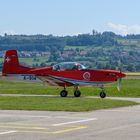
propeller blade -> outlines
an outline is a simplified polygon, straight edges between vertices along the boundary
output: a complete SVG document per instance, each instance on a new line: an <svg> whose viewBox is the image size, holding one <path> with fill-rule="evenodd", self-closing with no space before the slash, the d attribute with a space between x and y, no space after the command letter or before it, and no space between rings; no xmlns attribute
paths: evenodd
<svg viewBox="0 0 140 140"><path fill-rule="evenodd" d="M121 78L118 79L118 84L117 88L120 93L121 85Z"/></svg>

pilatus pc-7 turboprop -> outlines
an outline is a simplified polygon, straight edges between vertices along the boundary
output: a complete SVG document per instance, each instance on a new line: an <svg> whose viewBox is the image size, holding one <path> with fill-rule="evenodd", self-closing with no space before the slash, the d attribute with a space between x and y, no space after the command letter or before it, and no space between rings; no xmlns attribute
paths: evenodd
<svg viewBox="0 0 140 140"><path fill-rule="evenodd" d="M31 68L20 65L18 60L17 51L15 50L8 50L5 55L3 68L2 73L3 76L21 76L24 80L28 79L32 80L36 80L36 78L38 78L45 83L50 85L57 86L61 86L65 88L60 92L61 97L66 97L68 93L66 89L66 88L70 86L74 86L74 96L78 98L81 94L81 93L78 87L81 86L85 86L89 85L96 86L100 88L101 88L100 97L102 98L106 97L106 93L104 91L104 84L106 84L118 81L118 90L120 90L120 86L121 78L125 77L127 75L119 71L111 70L98 70L88 69L79 63L73 62L65 62L57 64L51 67L35 68Z"/></svg>

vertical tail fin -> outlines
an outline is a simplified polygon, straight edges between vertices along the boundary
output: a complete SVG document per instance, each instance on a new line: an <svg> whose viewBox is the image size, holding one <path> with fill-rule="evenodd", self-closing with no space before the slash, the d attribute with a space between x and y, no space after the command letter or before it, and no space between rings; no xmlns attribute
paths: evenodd
<svg viewBox="0 0 140 140"><path fill-rule="evenodd" d="M15 50L8 50L8 52L7 50L5 54L4 61L3 70L2 71L3 75L8 74L12 74L16 73L17 67L18 69L19 63L17 53L17 51Z"/></svg>
<svg viewBox="0 0 140 140"><path fill-rule="evenodd" d="M25 71L26 69L26 71L30 69L30 68L25 67L20 65L18 59L17 51L15 50L10 50L6 51L4 59L4 63L3 67L2 72L3 75L10 74L20 74L20 72Z"/></svg>

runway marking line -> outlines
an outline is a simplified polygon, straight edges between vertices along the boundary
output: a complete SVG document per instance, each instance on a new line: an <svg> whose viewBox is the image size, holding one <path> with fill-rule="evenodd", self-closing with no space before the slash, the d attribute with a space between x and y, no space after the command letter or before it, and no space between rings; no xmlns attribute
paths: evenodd
<svg viewBox="0 0 140 140"><path fill-rule="evenodd" d="M48 132L50 131L45 131L41 130L43 131L39 130L41 131L22 131L20 132L31 133L37 133L50 134L57 134L66 133L78 130L85 129L88 127L86 126L79 126L77 127L66 129L55 131L50 132L52 131Z"/></svg>
<svg viewBox="0 0 140 140"><path fill-rule="evenodd" d="M32 127L18 126L5 126L7 125L4 126L0 125L0 128L10 128L21 129L25 129L38 130L48 130L50 128L37 127Z"/></svg>
<svg viewBox="0 0 140 140"><path fill-rule="evenodd" d="M50 130L51 128L42 127L34 126L27 126L23 124L23 125L19 123L15 124L17 123L13 124L15 123L0 123L1 124L0 127L1 128L13 129L17 129L17 131L12 131L2 132L0 133L1 135L4 134L13 133L18 131L19 132L27 132L42 133L55 134L64 133L78 130L87 128L87 126L72 126L68 128L63 128L61 131L61 127L60 128L56 126L61 126L62 126L71 124L75 124L85 122L97 120L97 118L86 118L88 119L84 119L75 121L66 122L62 123L53 124L50 126L57 127L57 130L52 131Z"/></svg>
<svg viewBox="0 0 140 140"><path fill-rule="evenodd" d="M18 132L16 131L7 131L5 132L0 132L0 135L3 135L13 133Z"/></svg>
<svg viewBox="0 0 140 140"><path fill-rule="evenodd" d="M17 126L21 127L19 126L28 127L36 127L41 128L43 127L39 127L37 126L32 124L30 125L26 123L23 124L23 123L9 122L2 122L4 123L0 122L0 126L4 125L5 126L9 126L7 125L12 126Z"/></svg>
<svg viewBox="0 0 140 140"><path fill-rule="evenodd" d="M69 132L78 130L87 128L87 126L78 126L80 127L71 128L62 130L54 131L56 132L51 132L52 134L56 134Z"/></svg>
<svg viewBox="0 0 140 140"><path fill-rule="evenodd" d="M22 132L27 132L31 133L29 132L36 133L41 133L52 134L56 134L70 132L83 129L87 128L87 126L79 126L70 128L66 128L62 130L61 129L59 130L52 131L48 131L48 128L34 127L25 127L19 126L21 127L17 126L0 126L0 128L8 128L12 129L10 128L19 129L17 131L13 131L1 132L0 135L9 134L9 133Z"/></svg>
<svg viewBox="0 0 140 140"><path fill-rule="evenodd" d="M60 126L65 125L78 123L92 121L97 120L97 118L88 118L90 119L81 120L68 122L62 123L52 124L52 126Z"/></svg>

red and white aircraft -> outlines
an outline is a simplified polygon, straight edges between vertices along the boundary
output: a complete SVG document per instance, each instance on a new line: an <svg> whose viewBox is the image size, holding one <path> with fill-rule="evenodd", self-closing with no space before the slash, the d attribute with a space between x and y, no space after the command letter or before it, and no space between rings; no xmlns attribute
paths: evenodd
<svg viewBox="0 0 140 140"><path fill-rule="evenodd" d="M66 89L66 88L70 86L74 86L74 96L78 98L81 94L81 93L78 87L80 86L84 86L91 85L101 88L100 97L102 98L106 97L106 93L104 91L104 84L106 84L118 81L118 90L120 90L120 86L121 78L125 77L127 75L126 74L119 71L113 70L98 70L88 69L79 63L73 62L65 62L57 64L51 67L35 68L31 68L20 65L18 59L17 51L15 50L8 50L5 55L3 68L2 73L3 76L22 76L23 80L29 79L30 80L36 80L36 78L38 78L45 83L50 85L57 86L61 86L65 88L60 92L61 97L66 97L68 93Z"/></svg>

